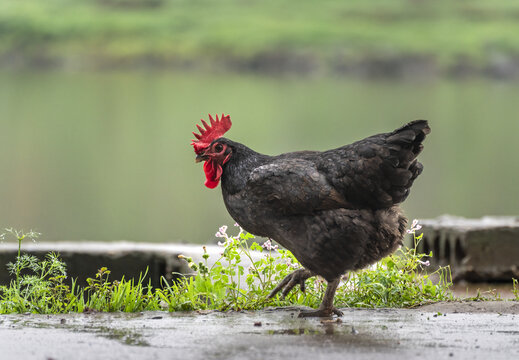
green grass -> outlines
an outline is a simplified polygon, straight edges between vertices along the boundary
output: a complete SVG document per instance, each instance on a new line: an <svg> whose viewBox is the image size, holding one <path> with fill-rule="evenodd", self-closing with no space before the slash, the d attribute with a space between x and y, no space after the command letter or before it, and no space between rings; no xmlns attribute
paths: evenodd
<svg viewBox="0 0 519 360"><path fill-rule="evenodd" d="M115 60L119 63L131 63L137 59L153 59L154 63L187 63L208 64L217 61L247 62L261 54L285 53L307 56L314 61L329 64L355 61L368 57L395 57L421 55L430 57L441 66L448 66L462 58L475 65L483 64L494 56L519 53L519 3L513 0L474 1L358 0L353 1L329 0L317 2L309 0L248 0L197 1L189 0L3 0L0 4L0 54L16 54L31 58L49 58L78 63Z"/></svg>
<svg viewBox="0 0 519 360"><path fill-rule="evenodd" d="M290 252L273 246L268 242L261 246L254 241L254 236L241 230L236 236L226 234L226 227L222 227L217 235L223 238L221 257L214 262L209 262L209 256L204 247L203 260L196 265L191 258L182 257L192 270L194 274L182 275L179 281L168 282L163 277L161 288L156 288L144 283L145 273L136 281L122 279L113 281L109 280L110 272L107 268L101 268L94 278L87 278L88 287L80 288L75 279L67 279L66 267L57 254L50 253L42 260L21 252L21 246L24 239L30 238L34 239L39 235L33 232L27 233L8 229L7 233L15 237L19 245L19 252L14 262L7 265L13 278L9 286L0 286L0 313L58 313L104 311L136 312L150 310L184 311L191 310L256 310L271 306L303 305L315 308L319 306L325 289L325 281L318 276L308 279L305 293L295 289L283 300L278 294L273 300L267 300L267 296L284 277L301 266ZM429 275L422 270L429 264L422 260L432 255L416 253L416 245L422 238L415 235L415 245L412 249L405 248L377 263L374 267L349 274L338 288L335 300L337 307L412 307L427 303L453 299L449 289L451 282L449 268L441 268ZM258 261L253 259L251 251L258 251L264 254ZM244 268L244 259L249 260L250 267ZM439 279L435 282L431 281L433 276Z"/></svg>
<svg viewBox="0 0 519 360"><path fill-rule="evenodd" d="M218 309L222 310L231 309L258 309L268 306L304 305L314 308L319 306L326 287L325 281L319 277L314 277L307 280L307 288L305 293L293 290L285 300L278 296L269 302L265 298L281 280L290 273L301 266L288 250L270 248L269 244L261 246L255 242L248 246L254 239L252 235L242 231L236 236L228 236L224 230L219 232L225 239L225 247L222 255L210 269L207 264L208 253L204 254L205 261L196 264L189 258L185 259L197 275L185 278L173 288L167 290L173 303L164 298L171 310ZM349 274L338 288L335 299L336 306L343 307L411 307L432 302L452 299L449 289L451 284L449 268L442 268L431 274L426 274L423 269L425 263L422 259L431 255L418 254L415 247L411 249L405 248L377 263L374 267ZM265 257L253 262L249 250L265 252ZM248 258L253 265L246 270L241 263L243 258ZM240 279L246 275L246 284L240 284ZM431 279L436 276L440 279L435 284ZM422 239L420 235L415 238L417 244Z"/></svg>
<svg viewBox="0 0 519 360"><path fill-rule="evenodd" d="M519 301L519 285L518 280L514 278L513 281L513 287L512 292L514 296L516 301Z"/></svg>

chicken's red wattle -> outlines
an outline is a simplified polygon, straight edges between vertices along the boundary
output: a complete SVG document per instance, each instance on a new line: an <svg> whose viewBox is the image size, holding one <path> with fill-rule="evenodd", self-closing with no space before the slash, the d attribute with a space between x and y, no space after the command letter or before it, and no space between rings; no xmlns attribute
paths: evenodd
<svg viewBox="0 0 519 360"><path fill-rule="evenodd" d="M222 172L222 167L218 163L209 160L204 163L204 172L206 176L205 186L212 189L218 186Z"/></svg>

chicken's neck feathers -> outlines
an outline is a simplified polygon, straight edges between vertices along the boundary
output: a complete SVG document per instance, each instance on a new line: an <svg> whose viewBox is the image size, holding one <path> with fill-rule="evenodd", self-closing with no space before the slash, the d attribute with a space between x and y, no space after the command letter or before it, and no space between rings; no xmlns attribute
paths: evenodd
<svg viewBox="0 0 519 360"><path fill-rule="evenodd" d="M245 186L250 173L256 168L269 162L272 157L257 152L240 143L234 142L226 139L226 141L231 147L233 152L228 162L223 165L223 172L221 180L222 191L229 194L234 194L242 190Z"/></svg>

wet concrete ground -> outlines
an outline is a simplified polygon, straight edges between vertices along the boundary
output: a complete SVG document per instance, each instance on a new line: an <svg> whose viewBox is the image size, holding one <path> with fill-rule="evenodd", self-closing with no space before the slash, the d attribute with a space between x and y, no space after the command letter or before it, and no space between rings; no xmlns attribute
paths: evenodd
<svg viewBox="0 0 519 360"><path fill-rule="evenodd" d="M0 359L7 359L207 359L419 359L519 359L519 302L504 301L500 302L476 302L464 304L438 304L410 310L394 310L343 309L345 313L341 320L298 319L298 309L288 309L233 313L183 313L149 312L133 314L111 313L56 315L0 315Z"/></svg>

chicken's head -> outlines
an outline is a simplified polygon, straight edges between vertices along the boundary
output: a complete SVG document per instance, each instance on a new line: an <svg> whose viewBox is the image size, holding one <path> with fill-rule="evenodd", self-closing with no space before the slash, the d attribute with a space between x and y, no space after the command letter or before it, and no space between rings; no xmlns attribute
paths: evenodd
<svg viewBox="0 0 519 360"><path fill-rule="evenodd" d="M196 139L191 141L196 155L196 162L205 161L204 166L204 172L206 176L205 185L209 188L215 188L218 184L223 171L222 166L230 159L232 152L231 148L224 142L219 140L225 132L229 130L232 124L229 115L225 116L222 114L221 120L216 115L216 120L209 114L210 126L202 119L202 123L205 129L198 125L196 125L201 134L193 133Z"/></svg>

